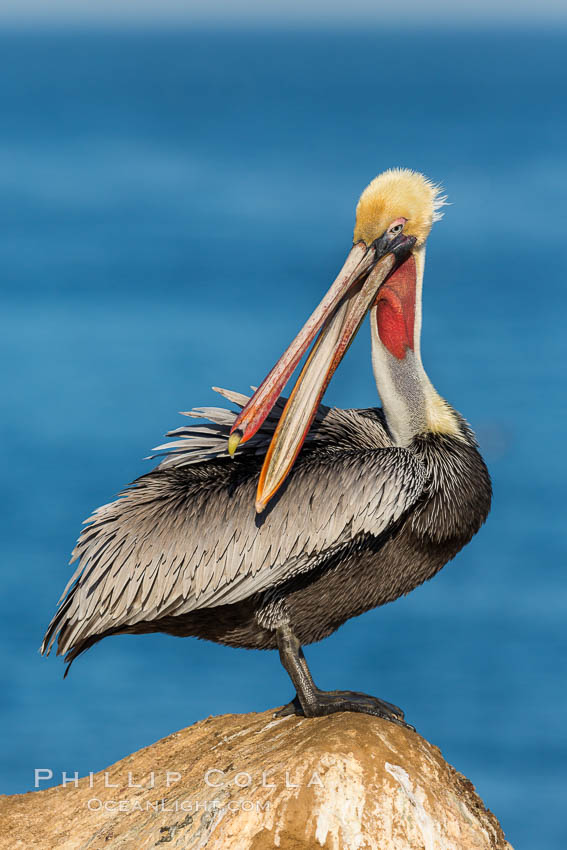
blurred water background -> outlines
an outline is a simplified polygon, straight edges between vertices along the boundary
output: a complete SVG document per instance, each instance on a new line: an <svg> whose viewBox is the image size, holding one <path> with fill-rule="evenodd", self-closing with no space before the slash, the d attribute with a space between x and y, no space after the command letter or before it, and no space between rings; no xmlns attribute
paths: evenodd
<svg viewBox="0 0 567 850"><path fill-rule="evenodd" d="M142 459L167 429L183 424L176 411L214 402L213 383L241 390L261 380L326 289L350 247L356 197L374 174L392 165L411 166L444 183L452 204L430 239L424 293L423 358L433 382L475 427L495 482L494 509L483 532L438 577L406 598L348 623L328 640L306 651L320 685L372 692L403 705L409 720L473 781L517 849L536 850L567 847L564 812L567 781L564 489L565 485L565 193L567 177L564 32L365 30L329 31L4 32L0 36L0 267L2 271L3 529L1 791L30 790L35 767L84 773L94 771L208 714L262 710L289 700L292 688L276 656L162 636L122 637L103 642L80 659L64 682L62 661L41 659L36 650L68 576L67 558L84 517L151 465ZM327 392L327 402L347 407L377 404L366 325Z"/></svg>

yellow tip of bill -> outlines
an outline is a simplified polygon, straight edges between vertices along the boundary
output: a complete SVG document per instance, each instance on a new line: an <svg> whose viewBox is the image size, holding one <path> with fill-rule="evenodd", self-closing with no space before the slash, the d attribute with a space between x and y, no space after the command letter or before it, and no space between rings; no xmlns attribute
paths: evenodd
<svg viewBox="0 0 567 850"><path fill-rule="evenodd" d="M241 441L241 434L237 432L231 434L228 440L228 452L231 457L233 457L239 444Z"/></svg>

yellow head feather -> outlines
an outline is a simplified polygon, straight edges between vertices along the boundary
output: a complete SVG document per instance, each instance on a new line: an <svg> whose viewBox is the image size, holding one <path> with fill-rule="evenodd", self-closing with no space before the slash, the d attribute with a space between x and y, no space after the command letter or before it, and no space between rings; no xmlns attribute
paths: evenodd
<svg viewBox="0 0 567 850"><path fill-rule="evenodd" d="M368 245L383 234L392 222L402 216L408 220L404 228L404 234L416 237L418 246L423 244L428 236L433 222L442 217L438 209L446 203L446 196L441 196L441 188L420 174L411 170L395 168L385 171L374 179L363 192L357 205L354 235L354 242L363 241Z"/></svg>

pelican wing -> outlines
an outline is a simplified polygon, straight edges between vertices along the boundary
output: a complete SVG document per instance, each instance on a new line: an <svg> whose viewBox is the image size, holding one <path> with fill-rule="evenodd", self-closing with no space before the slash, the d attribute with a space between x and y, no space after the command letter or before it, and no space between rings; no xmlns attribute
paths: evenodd
<svg viewBox="0 0 567 850"><path fill-rule="evenodd" d="M252 441L240 448L233 462L226 454L226 437L236 413L222 409L201 409L190 413L208 417L213 423L174 433L180 439L160 449L167 452L157 468L133 483L117 500L98 509L86 522L72 557L79 562L46 634L42 650L48 652L59 632L58 654L68 652L71 659L98 635L122 630L166 616L181 616L197 609L234 603L312 568L330 555L362 535L381 535L399 521L420 496L426 485L424 468L411 452L391 445L380 411L342 411L321 407L307 442L282 492L259 518L254 509L255 493L263 455L278 418L277 409ZM247 397L231 394L234 402L242 406Z"/></svg>

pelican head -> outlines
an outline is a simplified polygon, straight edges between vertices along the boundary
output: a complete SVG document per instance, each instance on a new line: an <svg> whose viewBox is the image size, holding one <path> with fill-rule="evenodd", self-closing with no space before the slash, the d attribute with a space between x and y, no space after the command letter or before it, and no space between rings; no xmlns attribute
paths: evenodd
<svg viewBox="0 0 567 850"><path fill-rule="evenodd" d="M380 239L394 223L403 223L403 230L406 235L415 238L415 247L419 248L424 245L429 235L433 222L441 218L440 208L446 203L446 197L441 194L441 188L419 173L408 169L395 168L387 170L372 180L360 196L356 211L356 222L354 232L354 243L361 241L368 245Z"/></svg>
<svg viewBox="0 0 567 850"><path fill-rule="evenodd" d="M407 169L391 169L377 176L363 192L357 206L353 245L337 278L319 305L236 419L229 440L228 450L232 456L239 444L253 436L266 418L301 358L320 330L319 335L297 380L280 419L265 459L259 482L256 509L260 513L285 480L301 448L327 386L369 310L378 303L384 284L397 280L380 311L384 326L384 336L394 357L403 357L406 348L413 348L413 338L401 316L396 314L397 291L409 292L408 278L416 280L416 256L422 252L433 222L439 215L438 210L444 200L439 194L439 188L422 175Z"/></svg>

